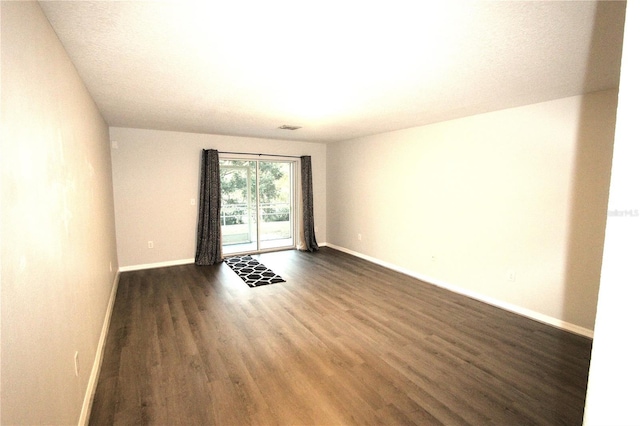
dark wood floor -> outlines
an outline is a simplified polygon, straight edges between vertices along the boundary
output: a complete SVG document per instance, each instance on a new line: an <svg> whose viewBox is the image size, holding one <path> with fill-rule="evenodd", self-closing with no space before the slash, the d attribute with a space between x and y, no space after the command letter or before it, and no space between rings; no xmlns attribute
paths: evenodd
<svg viewBox="0 0 640 426"><path fill-rule="evenodd" d="M255 256L288 282L249 289L225 264L208 267L189 265L121 274L105 355L92 410L90 424L171 424L175 425L312 424L581 425L592 341L469 299L325 247L315 254L290 251Z"/></svg>

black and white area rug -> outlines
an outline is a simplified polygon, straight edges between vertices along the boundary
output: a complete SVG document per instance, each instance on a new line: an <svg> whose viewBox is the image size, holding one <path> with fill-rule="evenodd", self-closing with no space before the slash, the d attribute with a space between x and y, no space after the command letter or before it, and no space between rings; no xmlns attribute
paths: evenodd
<svg viewBox="0 0 640 426"><path fill-rule="evenodd" d="M285 282L285 280L249 255L226 258L225 262L248 286L253 287L276 283Z"/></svg>

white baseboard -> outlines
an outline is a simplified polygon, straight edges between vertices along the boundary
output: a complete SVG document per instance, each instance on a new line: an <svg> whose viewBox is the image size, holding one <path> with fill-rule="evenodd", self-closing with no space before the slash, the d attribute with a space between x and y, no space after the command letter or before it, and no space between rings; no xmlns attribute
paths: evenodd
<svg viewBox="0 0 640 426"><path fill-rule="evenodd" d="M193 264L195 261L194 257L190 259L185 259L169 261L154 263L134 265L121 267L119 269L120 272L125 272L139 270L158 268L171 266L175 266L189 264Z"/></svg>
<svg viewBox="0 0 640 426"><path fill-rule="evenodd" d="M176 266L195 263L195 258L185 259L169 261L154 263L133 265L121 267L119 269L120 272L124 272L140 270L158 268L163 267ZM328 243L325 242L317 244L321 247L327 246Z"/></svg>
<svg viewBox="0 0 640 426"><path fill-rule="evenodd" d="M415 272L361 253L339 246L327 242L326 246L352 255L403 274L465 296L488 304L520 315L554 327L593 339L594 331L547 315L525 308L480 294L451 284L438 279L421 274Z"/></svg>
<svg viewBox="0 0 640 426"><path fill-rule="evenodd" d="M118 287L120 272L117 272L113 283L109 300L99 340L93 365L89 379L78 424L80 426L84 426L88 425L90 415L93 401L99 377L107 339L108 332Z"/></svg>

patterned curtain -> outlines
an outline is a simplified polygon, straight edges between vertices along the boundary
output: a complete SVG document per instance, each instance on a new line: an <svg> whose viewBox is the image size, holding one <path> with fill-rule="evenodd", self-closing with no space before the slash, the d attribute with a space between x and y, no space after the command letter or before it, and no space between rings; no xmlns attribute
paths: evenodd
<svg viewBox="0 0 640 426"><path fill-rule="evenodd" d="M303 241L301 245L301 249L312 252L320 249L316 241L314 226L312 179L311 156L302 156L301 159L302 203L303 216L302 227L302 233Z"/></svg>
<svg viewBox="0 0 640 426"><path fill-rule="evenodd" d="M197 247L195 260L196 265L212 265L216 263L222 262L222 246L220 217L221 211L221 199L220 180L219 159L217 150L203 150L201 162L200 201L197 240Z"/></svg>

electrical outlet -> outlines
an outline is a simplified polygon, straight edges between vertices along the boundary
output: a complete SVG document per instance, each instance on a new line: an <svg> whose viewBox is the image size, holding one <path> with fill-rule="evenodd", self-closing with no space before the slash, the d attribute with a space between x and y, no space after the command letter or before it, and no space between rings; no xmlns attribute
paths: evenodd
<svg viewBox="0 0 640 426"><path fill-rule="evenodd" d="M197 205L196 204L196 200L195 198L191 198L190 200L190 204L193 206Z"/></svg>
<svg viewBox="0 0 640 426"><path fill-rule="evenodd" d="M508 273L508 281L511 282L515 282L516 280L516 274L515 270L509 270Z"/></svg>
<svg viewBox="0 0 640 426"><path fill-rule="evenodd" d="M79 355L78 351L76 351L74 357L74 361L75 375L78 376L79 376Z"/></svg>
<svg viewBox="0 0 640 426"><path fill-rule="evenodd" d="M362 240L362 236L359 232L357 235L358 240L360 241Z"/></svg>
<svg viewBox="0 0 640 426"><path fill-rule="evenodd" d="M437 256L433 255L431 257L431 262L435 262L436 261L436 257Z"/></svg>
<svg viewBox="0 0 640 426"><path fill-rule="evenodd" d="M148 241L148 247L149 249L153 249L154 247L154 242L152 241Z"/></svg>

